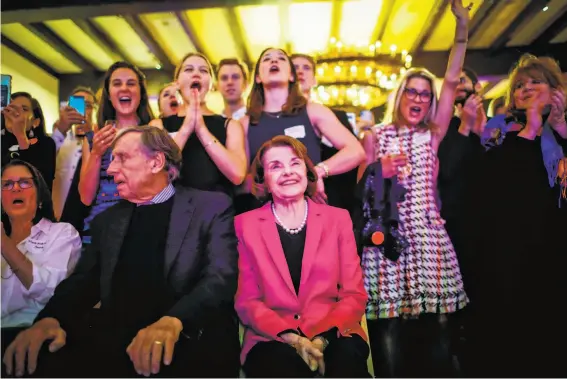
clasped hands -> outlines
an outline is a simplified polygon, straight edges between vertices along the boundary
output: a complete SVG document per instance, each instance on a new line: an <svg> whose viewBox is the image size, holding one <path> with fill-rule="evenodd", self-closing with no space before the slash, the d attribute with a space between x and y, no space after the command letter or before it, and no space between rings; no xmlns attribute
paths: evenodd
<svg viewBox="0 0 567 379"><path fill-rule="evenodd" d="M281 336L283 340L296 349L297 352L312 371L318 371L320 375L324 375L325 369L324 357L323 353L324 349L322 340L317 338L310 340L306 337L300 336L294 333L287 333Z"/></svg>
<svg viewBox="0 0 567 379"><path fill-rule="evenodd" d="M206 127L201 109L200 102L199 92L196 88L192 88L190 93L189 104L186 110L185 118L180 131L182 130L190 134L193 132L198 132L201 128Z"/></svg>

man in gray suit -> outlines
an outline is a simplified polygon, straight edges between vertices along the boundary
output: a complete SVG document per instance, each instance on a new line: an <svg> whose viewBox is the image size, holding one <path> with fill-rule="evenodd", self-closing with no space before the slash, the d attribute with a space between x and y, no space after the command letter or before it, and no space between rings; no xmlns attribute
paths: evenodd
<svg viewBox="0 0 567 379"><path fill-rule="evenodd" d="M99 215L92 223L92 243L83 255L74 273L57 287L54 295L29 329L21 333L7 349L4 358L7 373L22 377L25 373L51 377L72 376L118 377L122 376L151 375L182 377L238 377L238 328L233 309L233 301L237 284L237 253L231 200L226 194L201 191L173 186L171 182L177 178L181 161L181 151L165 131L153 127L143 126L121 130L113 145L113 160L107 171L117 183L122 201ZM85 322L85 316L101 300L100 317L96 324Z"/></svg>

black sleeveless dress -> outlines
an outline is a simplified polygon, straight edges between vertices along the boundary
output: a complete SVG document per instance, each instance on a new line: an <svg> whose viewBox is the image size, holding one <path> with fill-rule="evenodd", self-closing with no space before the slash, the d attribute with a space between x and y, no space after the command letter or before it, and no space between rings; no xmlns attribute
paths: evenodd
<svg viewBox="0 0 567 379"><path fill-rule="evenodd" d="M182 151L182 155L183 161L180 176L177 183L185 186L208 191L220 191L226 193L232 197L233 193L233 185L218 168L207 152L195 133L192 133L188 139ZM205 124L211 133L221 144L226 145L227 134L226 129L229 119L218 115L204 115L203 117ZM184 118L174 115L162 119L164 128L170 133L177 132L183 123Z"/></svg>

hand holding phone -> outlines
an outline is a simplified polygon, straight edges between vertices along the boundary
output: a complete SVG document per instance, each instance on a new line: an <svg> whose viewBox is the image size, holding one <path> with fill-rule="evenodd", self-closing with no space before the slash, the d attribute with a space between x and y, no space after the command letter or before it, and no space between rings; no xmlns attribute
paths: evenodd
<svg viewBox="0 0 567 379"><path fill-rule="evenodd" d="M73 108L79 113L83 116L85 116L85 112L86 108L85 104L85 100L84 96L70 96L69 101L69 106Z"/></svg>
<svg viewBox="0 0 567 379"><path fill-rule="evenodd" d="M12 77L9 75L2 74L1 76L0 91L0 109L3 109L9 104L11 96L11 87Z"/></svg>

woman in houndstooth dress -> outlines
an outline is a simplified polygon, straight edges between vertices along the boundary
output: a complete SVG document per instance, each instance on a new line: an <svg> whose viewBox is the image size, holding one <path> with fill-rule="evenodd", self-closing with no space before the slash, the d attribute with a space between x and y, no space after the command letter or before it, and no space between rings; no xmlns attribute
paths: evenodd
<svg viewBox="0 0 567 379"><path fill-rule="evenodd" d="M464 307L468 301L463 285L455 251L443 224L436 201L437 155L438 147L447 130L452 116L455 94L466 51L470 7L464 7L461 0L451 0L451 9L457 20L456 35L439 99L436 94L433 75L425 69L411 69L403 76L382 125L378 125L365 135L363 142L367 155L367 165L380 160L384 179L397 175L398 182L406 189L405 197L397 205L399 216L399 232L407 244L396 261L386 258L382 246L365 246L362 255L362 263L369 300L367 308L367 316L376 376L398 377L405 376L457 376L450 347L451 336L447 315Z"/></svg>

